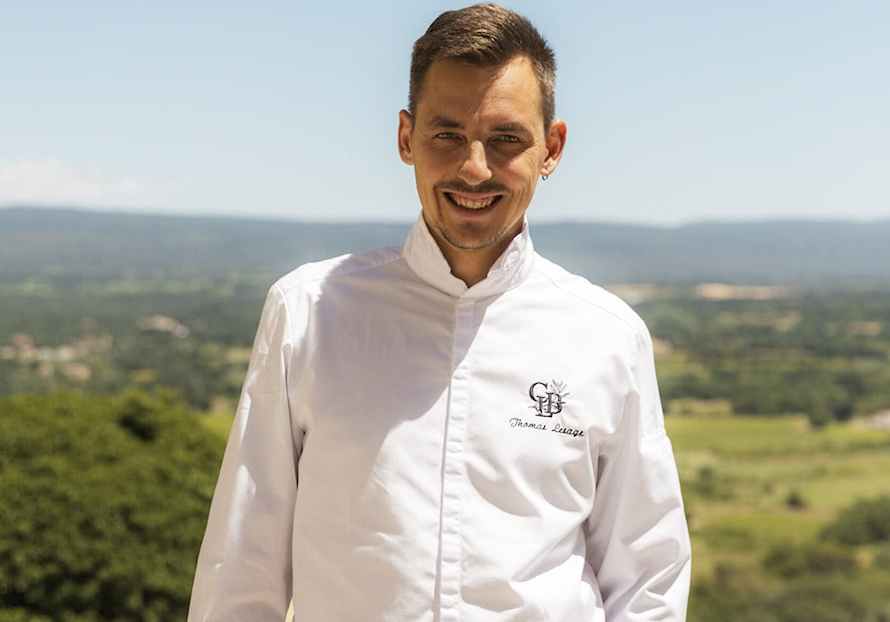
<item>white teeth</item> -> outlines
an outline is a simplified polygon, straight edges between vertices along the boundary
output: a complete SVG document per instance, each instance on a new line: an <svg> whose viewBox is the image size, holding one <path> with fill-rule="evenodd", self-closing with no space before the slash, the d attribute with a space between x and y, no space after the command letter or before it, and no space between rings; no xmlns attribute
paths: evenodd
<svg viewBox="0 0 890 622"><path fill-rule="evenodd" d="M496 197L488 197L483 199L473 200L468 199L454 195L450 195L453 202L462 207L468 209L481 209L489 206L494 203Z"/></svg>

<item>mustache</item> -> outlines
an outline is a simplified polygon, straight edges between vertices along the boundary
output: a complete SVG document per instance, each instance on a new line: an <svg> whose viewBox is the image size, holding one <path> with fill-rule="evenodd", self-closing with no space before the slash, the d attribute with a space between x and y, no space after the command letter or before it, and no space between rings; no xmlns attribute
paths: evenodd
<svg viewBox="0 0 890 622"><path fill-rule="evenodd" d="M435 188L439 191L466 194L505 194L507 189L501 184L496 182L484 182L474 186L458 180L436 184Z"/></svg>

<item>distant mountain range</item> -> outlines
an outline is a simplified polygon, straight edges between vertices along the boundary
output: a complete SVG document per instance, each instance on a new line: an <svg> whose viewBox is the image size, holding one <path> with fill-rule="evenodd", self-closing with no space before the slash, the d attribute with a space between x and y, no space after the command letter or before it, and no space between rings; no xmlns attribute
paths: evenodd
<svg viewBox="0 0 890 622"><path fill-rule="evenodd" d="M304 262L379 246L400 244L412 223L325 223L257 220L229 218L140 215L60 209L11 207L0 210L0 284L44 278L109 280L128 277L193 278L240 272L276 276ZM538 252L601 285L645 283L685 285L708 282L802 286L849 284L890 284L890 220L864 223L848 222L789 221L695 224L676 227L653 227L581 222L531 224L532 237Z"/></svg>

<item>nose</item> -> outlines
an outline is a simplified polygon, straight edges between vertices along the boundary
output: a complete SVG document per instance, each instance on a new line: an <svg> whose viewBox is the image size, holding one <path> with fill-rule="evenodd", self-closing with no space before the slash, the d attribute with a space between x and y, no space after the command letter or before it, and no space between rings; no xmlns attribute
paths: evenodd
<svg viewBox="0 0 890 622"><path fill-rule="evenodd" d="M459 176L464 181L472 185L476 185L491 178L492 174L487 161L487 157L484 146L481 141L476 140L469 143L469 152L461 167Z"/></svg>

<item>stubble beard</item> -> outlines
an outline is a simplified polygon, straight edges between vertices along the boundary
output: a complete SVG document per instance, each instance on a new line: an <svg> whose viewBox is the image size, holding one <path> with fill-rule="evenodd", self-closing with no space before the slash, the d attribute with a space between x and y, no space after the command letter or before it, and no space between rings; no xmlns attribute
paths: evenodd
<svg viewBox="0 0 890 622"><path fill-rule="evenodd" d="M469 223L465 223L461 228L462 232L458 233L450 230L446 227L440 217L433 225L442 237L449 245L462 250L474 251L487 249L495 245L503 239L507 232L507 228L503 226L493 234L487 237L481 238L479 237L485 233L476 229L478 228Z"/></svg>

